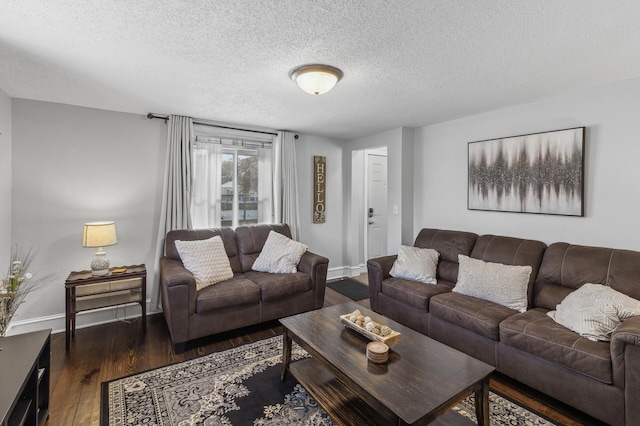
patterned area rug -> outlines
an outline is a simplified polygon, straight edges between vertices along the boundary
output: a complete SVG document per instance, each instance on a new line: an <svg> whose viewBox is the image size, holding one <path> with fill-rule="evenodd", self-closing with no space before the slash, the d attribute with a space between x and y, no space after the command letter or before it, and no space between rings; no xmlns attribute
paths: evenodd
<svg viewBox="0 0 640 426"><path fill-rule="evenodd" d="M291 376L282 383L279 378L282 352L282 337L278 336L257 342L108 382L102 382L101 409L101 425L108 425L285 425L336 425L332 420ZM490 399L491 425L548 425L552 424L521 407L491 392ZM456 424L471 424L469 419L476 421L473 400L468 398L453 409L458 413ZM291 359L296 360L309 355L295 344Z"/></svg>

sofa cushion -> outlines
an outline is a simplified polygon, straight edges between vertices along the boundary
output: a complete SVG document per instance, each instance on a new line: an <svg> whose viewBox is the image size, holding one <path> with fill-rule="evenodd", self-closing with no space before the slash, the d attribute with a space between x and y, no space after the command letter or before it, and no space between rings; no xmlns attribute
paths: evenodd
<svg viewBox="0 0 640 426"><path fill-rule="evenodd" d="M236 238L234 229L227 227L218 228L191 230L173 230L168 232L165 239L165 255L172 259L181 260L180 256L175 246L175 240L187 241L202 240L208 239L218 235L222 238L231 266L234 273L242 272L242 268L236 243Z"/></svg>
<svg viewBox="0 0 640 426"><path fill-rule="evenodd" d="M271 231L274 231L291 239L290 227L286 224L260 224L262 225L240 226L235 229L235 238L239 256L239 261L241 265L241 271L246 272L251 270L253 264L263 249L265 243Z"/></svg>
<svg viewBox="0 0 640 426"><path fill-rule="evenodd" d="M548 312L549 316L557 322L582 336L594 341L610 341L610 337L614 329L624 320L634 316L640 316L640 301L632 298L609 287L599 284L587 283L567 296L556 308L556 310Z"/></svg>
<svg viewBox="0 0 640 426"><path fill-rule="evenodd" d="M220 283L214 286L207 287L198 293L196 301L196 311L200 314L212 311L216 309L224 308L252 303L256 304L260 302L260 288L253 282L244 277L242 274L237 274L231 279Z"/></svg>
<svg viewBox="0 0 640 426"><path fill-rule="evenodd" d="M551 244L545 252L542 264L534 288L533 306L552 310L572 291L587 283L601 283L636 299L640 300L640 286L637 281L640 274L640 252L599 247L573 245L561 242Z"/></svg>
<svg viewBox="0 0 640 426"><path fill-rule="evenodd" d="M439 252L440 256L437 271L437 280L443 280L451 286L457 281L458 267L458 254L470 255L478 236L473 233L459 231L424 228L419 231L413 246L423 248L430 248Z"/></svg>
<svg viewBox="0 0 640 426"><path fill-rule="evenodd" d="M274 231L270 231L262 250L252 266L253 271L276 273L295 273L297 270L297 266L302 256L307 251L307 246Z"/></svg>
<svg viewBox="0 0 640 426"><path fill-rule="evenodd" d="M220 236L215 236L209 239L188 241L175 240L175 246L179 253L185 268L193 274L196 282L196 290L199 291L207 287L229 279L234 275L227 256L223 242Z"/></svg>
<svg viewBox="0 0 640 426"><path fill-rule="evenodd" d="M404 246L400 246L397 257L391 269L390 274L392 277L401 278L418 281L429 284L437 284L436 278L439 253L433 249Z"/></svg>
<svg viewBox="0 0 640 426"><path fill-rule="evenodd" d="M527 308L527 293L529 281L532 270L531 266L507 265L474 259L463 255L459 255L459 262L460 266L458 280L453 290L455 292L493 302L523 313Z"/></svg>
<svg viewBox="0 0 640 426"><path fill-rule="evenodd" d="M277 274L253 271L244 274L245 277L254 283L259 287L261 300L264 302L281 299L285 297L311 290L312 286L311 280L308 274L300 272L289 274Z"/></svg>
<svg viewBox="0 0 640 426"><path fill-rule="evenodd" d="M408 280L400 278L388 278L382 281L382 288L381 292L389 297L411 306L425 311L429 311L429 301L433 296L451 291L452 284L444 280L440 280L437 284L429 285L412 280Z"/></svg>
<svg viewBox="0 0 640 426"><path fill-rule="evenodd" d="M435 296L431 299L429 309L432 315L492 340L499 340L499 325L505 319L517 313L517 311L489 301L484 300L458 293L452 292Z"/></svg>
<svg viewBox="0 0 640 426"><path fill-rule="evenodd" d="M559 324L549 317L545 309L535 308L523 313L519 313L504 320L500 325L500 342L541 358L547 361L561 365L571 370L604 383L612 384L612 362L609 343L605 342L595 342L587 339Z"/></svg>

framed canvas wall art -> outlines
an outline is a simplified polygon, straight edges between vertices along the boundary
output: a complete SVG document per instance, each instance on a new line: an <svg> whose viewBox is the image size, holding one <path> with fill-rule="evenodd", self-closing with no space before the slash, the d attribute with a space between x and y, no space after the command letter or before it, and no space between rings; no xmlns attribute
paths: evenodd
<svg viewBox="0 0 640 426"><path fill-rule="evenodd" d="M585 127L567 129L473 142L468 143L468 209L577 216L584 216L584 159Z"/></svg>

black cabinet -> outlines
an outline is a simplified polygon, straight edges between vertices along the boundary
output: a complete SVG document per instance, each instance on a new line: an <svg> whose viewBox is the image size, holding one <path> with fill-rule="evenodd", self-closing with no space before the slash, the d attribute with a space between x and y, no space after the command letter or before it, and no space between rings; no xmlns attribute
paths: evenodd
<svg viewBox="0 0 640 426"><path fill-rule="evenodd" d="M0 416L1 420L0 426L43 425L47 420L49 409L50 363L51 342L50 337L51 330L45 330L0 338Z"/></svg>

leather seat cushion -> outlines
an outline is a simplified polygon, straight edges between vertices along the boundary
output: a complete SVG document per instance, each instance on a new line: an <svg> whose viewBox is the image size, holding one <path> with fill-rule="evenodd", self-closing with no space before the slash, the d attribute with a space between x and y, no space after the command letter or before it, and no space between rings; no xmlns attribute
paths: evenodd
<svg viewBox="0 0 640 426"><path fill-rule="evenodd" d="M309 275L301 272L280 274L276 273L271 273L252 271L248 271L243 275L248 279L253 282L259 287L262 301L265 302L279 299L296 294L308 291L312 289L311 279Z"/></svg>
<svg viewBox="0 0 640 426"><path fill-rule="evenodd" d="M537 308L523 313L519 313L503 321L500 326L500 338L501 342L546 360L563 366L571 370L604 383L612 384L612 362L609 342L595 342L587 339L557 323L547 315L547 309Z"/></svg>
<svg viewBox="0 0 640 426"><path fill-rule="evenodd" d="M199 313L205 313L217 309L246 304L251 303L260 303L260 287L253 282L249 280L241 274L235 274L233 278L205 288L198 293L196 301L196 311Z"/></svg>
<svg viewBox="0 0 640 426"><path fill-rule="evenodd" d="M439 295L431 299L430 310L431 314L448 322L459 326L489 339L497 341L499 338L499 326L502 321L511 316L517 313L517 311L492 302L465 295L464 294L451 292Z"/></svg>
<svg viewBox="0 0 640 426"><path fill-rule="evenodd" d="M452 285L442 280L438 280L438 284L427 284L415 281L398 278L388 278L382 281L382 293L394 299L411 306L425 311L429 311L429 301L433 296L451 291Z"/></svg>

